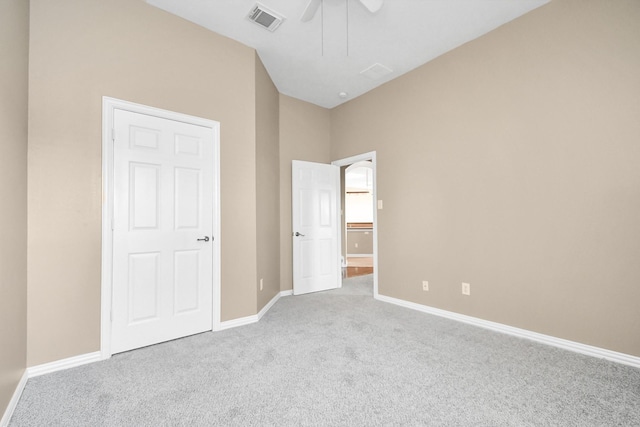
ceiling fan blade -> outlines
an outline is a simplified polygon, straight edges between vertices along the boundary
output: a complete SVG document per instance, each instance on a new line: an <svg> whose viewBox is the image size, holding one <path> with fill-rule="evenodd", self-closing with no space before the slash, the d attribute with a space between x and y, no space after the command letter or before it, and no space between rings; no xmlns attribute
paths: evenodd
<svg viewBox="0 0 640 427"><path fill-rule="evenodd" d="M302 22L306 22L311 20L315 15L320 5L322 0L310 0L303 14L300 18Z"/></svg>
<svg viewBox="0 0 640 427"><path fill-rule="evenodd" d="M360 2L369 12L374 13L378 12L381 8L383 6L384 0L359 0Z"/></svg>

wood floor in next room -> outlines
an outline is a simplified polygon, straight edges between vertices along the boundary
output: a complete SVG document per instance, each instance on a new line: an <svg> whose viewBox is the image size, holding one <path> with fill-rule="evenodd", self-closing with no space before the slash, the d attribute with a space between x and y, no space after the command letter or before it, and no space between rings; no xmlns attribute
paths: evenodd
<svg viewBox="0 0 640 427"><path fill-rule="evenodd" d="M347 278L352 277L370 274L374 273L373 272L373 257L347 257L347 267L343 269L343 277Z"/></svg>

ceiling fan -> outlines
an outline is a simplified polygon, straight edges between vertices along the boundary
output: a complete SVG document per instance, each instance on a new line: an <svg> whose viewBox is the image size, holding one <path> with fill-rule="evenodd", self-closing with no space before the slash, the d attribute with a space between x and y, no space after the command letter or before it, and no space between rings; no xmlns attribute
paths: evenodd
<svg viewBox="0 0 640 427"><path fill-rule="evenodd" d="M301 21L304 22L310 21L315 15L318 9L324 0L310 0L302 16L301 17ZM368 11L372 13L376 13L383 5L384 0L358 0Z"/></svg>

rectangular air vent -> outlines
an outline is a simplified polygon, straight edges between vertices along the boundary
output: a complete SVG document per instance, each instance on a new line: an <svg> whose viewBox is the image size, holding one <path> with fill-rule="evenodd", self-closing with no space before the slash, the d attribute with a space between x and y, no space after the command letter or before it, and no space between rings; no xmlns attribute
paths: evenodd
<svg viewBox="0 0 640 427"><path fill-rule="evenodd" d="M393 72L390 68L378 63L376 63L361 72L360 74L369 78L373 80L377 80Z"/></svg>
<svg viewBox="0 0 640 427"><path fill-rule="evenodd" d="M284 20L283 16L270 10L266 8L261 4L257 3L250 12L247 16L248 19L254 22L264 28L272 32L275 31Z"/></svg>

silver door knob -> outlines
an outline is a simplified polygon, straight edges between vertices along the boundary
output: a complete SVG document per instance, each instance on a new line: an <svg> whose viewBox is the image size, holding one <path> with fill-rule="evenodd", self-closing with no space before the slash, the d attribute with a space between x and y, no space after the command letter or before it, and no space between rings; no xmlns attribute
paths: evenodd
<svg viewBox="0 0 640 427"><path fill-rule="evenodd" d="M197 241L201 241L208 242L210 240L208 236L203 237L205 238L197 239Z"/></svg>
<svg viewBox="0 0 640 427"><path fill-rule="evenodd" d="M302 236L303 238L305 235L298 232L295 232L295 236L298 237Z"/></svg>

